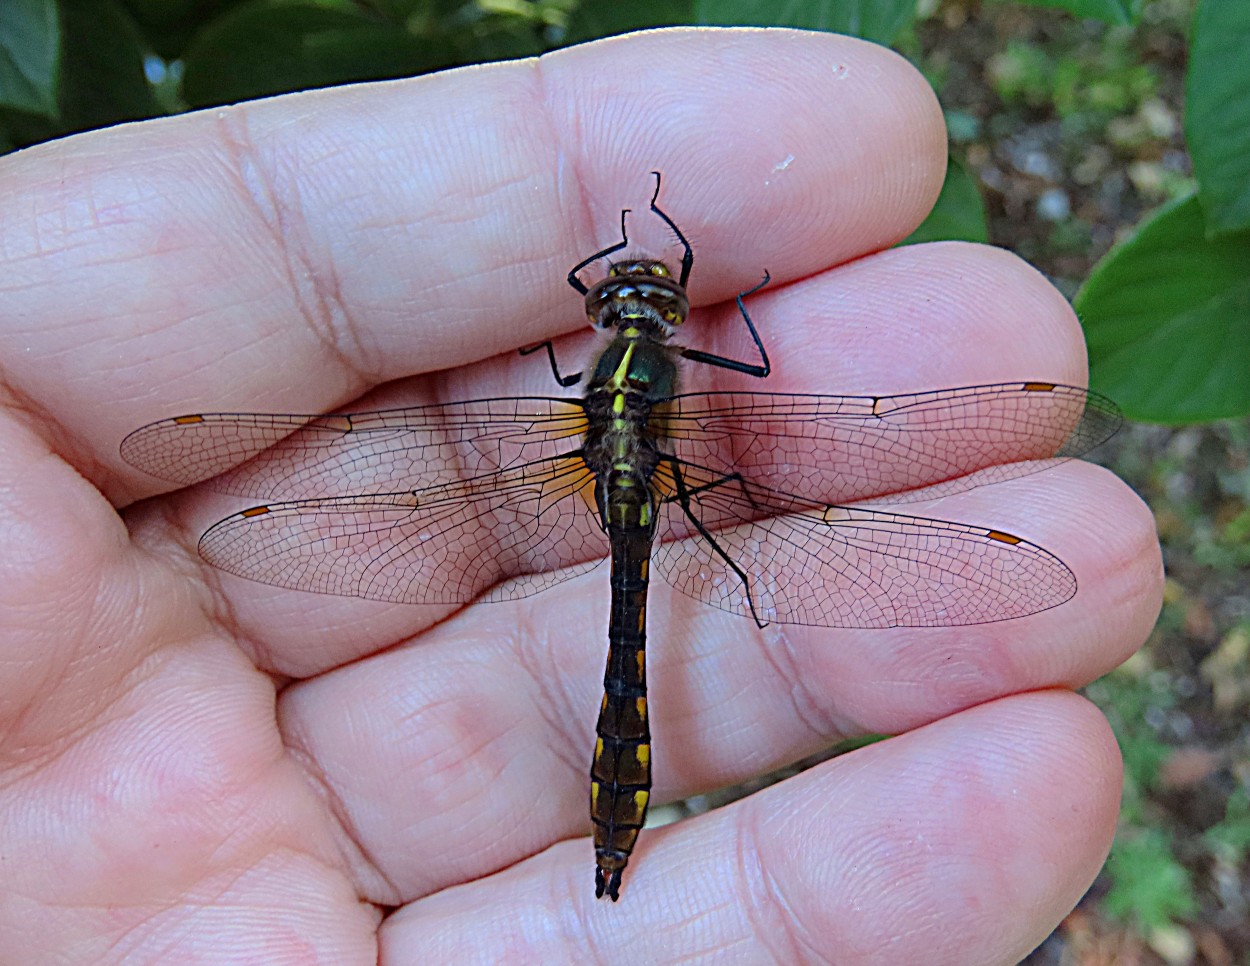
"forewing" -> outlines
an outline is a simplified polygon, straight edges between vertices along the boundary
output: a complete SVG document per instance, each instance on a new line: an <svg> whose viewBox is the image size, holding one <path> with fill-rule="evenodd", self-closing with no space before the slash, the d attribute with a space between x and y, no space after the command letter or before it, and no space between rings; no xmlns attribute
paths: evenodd
<svg viewBox="0 0 1250 966"><path fill-rule="evenodd" d="M214 566L238 576L291 589L401 603L448 604L522 598L597 566L607 552L607 541L585 496L594 478L579 456L534 462L502 472L420 490L287 502L251 508L221 520L205 533L198 545L202 556Z"/></svg>
<svg viewBox="0 0 1250 966"><path fill-rule="evenodd" d="M160 420L129 434L120 446L124 461L154 476L186 486L211 479L214 490L256 498L294 500L364 493L388 493L427 488L558 455L571 448L569 441L584 433L585 419L581 401L540 397L512 397L341 415L196 414Z"/></svg>
<svg viewBox="0 0 1250 966"><path fill-rule="evenodd" d="M746 393L702 393L674 397L665 430L672 453L687 462L727 473L738 471L749 481L822 504L855 502L889 495L889 503L925 500L1031 474L1066 459L1082 455L1113 435L1123 419L1111 400L1085 389L1048 383L1032 382L967 387L887 397Z"/></svg>
<svg viewBox="0 0 1250 966"><path fill-rule="evenodd" d="M676 498L665 502L662 542L654 551L654 570L676 589L708 604L765 622L864 628L961 626L1023 617L1059 605L1076 594L1076 578L1062 560L1026 540L992 529L865 508L812 504L803 500L732 481L688 495L690 510L712 537L701 536Z"/></svg>

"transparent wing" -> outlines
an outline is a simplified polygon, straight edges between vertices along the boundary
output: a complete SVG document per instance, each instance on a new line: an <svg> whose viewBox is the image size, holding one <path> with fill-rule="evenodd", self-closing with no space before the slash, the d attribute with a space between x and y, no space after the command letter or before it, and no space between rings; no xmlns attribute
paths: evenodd
<svg viewBox="0 0 1250 966"><path fill-rule="evenodd" d="M266 499L303 499L371 492L381 493L427 488L554 456L569 449L568 440L584 433L585 415L580 400L539 397L514 397L340 415L275 415L240 413L194 414L156 421L129 434L120 445L124 461L158 478L188 486L212 478L214 488L223 492Z"/></svg>
<svg viewBox="0 0 1250 966"><path fill-rule="evenodd" d="M1113 401L1085 389L1039 381L966 387L887 397L748 393L698 393L673 397L666 430L670 451L685 461L726 473L739 471L749 482L823 503L856 502L888 495L890 504L930 499L1033 473L1066 459L1082 455L1112 436L1123 421ZM921 493L907 492L936 485Z"/></svg>
<svg viewBox="0 0 1250 966"><path fill-rule="evenodd" d="M254 507L221 520L204 534L198 546L203 557L221 570L259 582L299 590L393 602L428 604L513 599L527 596L599 565L609 548L592 507L593 475L578 456L527 464L502 472L420 490L287 502Z"/></svg>
<svg viewBox="0 0 1250 966"><path fill-rule="evenodd" d="M888 495L891 503L931 498L1025 475L1088 451L1112 435L1123 420L1113 402L1086 389L1047 383L1029 382L970 387L888 397L747 393L704 393L679 396L668 402L667 431L673 452L686 461L728 472L736 468L749 480L780 491L829 502L852 502ZM540 397L516 397L342 415L195 414L157 421L125 437L120 452L127 462L155 476L185 485L213 478L215 489L255 498L296 499L425 488L556 455L587 428L581 400ZM936 485L922 494L907 492Z"/></svg>
<svg viewBox="0 0 1250 966"><path fill-rule="evenodd" d="M677 590L713 606L761 621L859 628L960 626L1022 617L1057 606L1076 594L1076 578L1060 559L1032 543L1002 531L860 507L819 504L734 480L714 484L715 476L684 470L690 510L713 539L702 538L676 496L665 499L660 543L654 551L654 570ZM656 474L659 488L671 494L677 491L670 467Z"/></svg>

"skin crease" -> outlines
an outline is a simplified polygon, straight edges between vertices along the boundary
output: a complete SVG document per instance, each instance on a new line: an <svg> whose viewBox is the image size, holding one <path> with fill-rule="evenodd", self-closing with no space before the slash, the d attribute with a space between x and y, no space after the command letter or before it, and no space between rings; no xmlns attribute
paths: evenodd
<svg viewBox="0 0 1250 966"><path fill-rule="evenodd" d="M562 280L570 265L616 238L620 207L632 207L635 250L672 257L669 237L644 214L654 168L666 174L661 203L693 241L696 257L684 343L742 358L746 338L724 302L771 270L774 282L750 303L775 368L766 386L738 374L691 371L685 388L888 393L1019 379L1084 382L1085 350L1071 308L1038 274L1006 252L945 243L883 252L922 220L940 188L946 155L941 110L919 74L888 50L840 37L786 31L675 30L619 38L528 61L285 97L79 135L0 159L0 392L0 961L111 963L578 963L590 961L1013 964L1054 927L1097 874L1114 832L1120 785L1119 751L1102 715L1071 690L1114 668L1146 638L1160 605L1162 569L1149 512L1109 473L1079 462L906 510L1003 528L1059 554L1079 577L1079 594L1061 607L1017 621L953 629L868 631L754 625L654 586L650 611L655 804L741 780L854 733L901 733L696 820L644 833L616 906L593 900L586 775L603 657L607 583L601 570L524 601L459 608L407 607L284 591L216 574L194 556L203 527L246 504L197 488L176 493L120 462L117 445L128 430L174 413L231 410L310 412L553 390L544 361L511 350L550 336L571 368L589 351L580 304Z"/></svg>

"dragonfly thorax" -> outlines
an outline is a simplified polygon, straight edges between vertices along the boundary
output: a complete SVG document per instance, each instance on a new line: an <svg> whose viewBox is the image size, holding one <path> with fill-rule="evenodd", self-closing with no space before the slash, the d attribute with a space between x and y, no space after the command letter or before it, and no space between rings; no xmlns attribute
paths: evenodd
<svg viewBox="0 0 1250 966"><path fill-rule="evenodd" d="M606 277L591 288L585 298L587 318L595 328L608 329L632 326L649 331L657 338L664 339L671 335L674 328L684 322L689 312L689 302L684 288L672 275L668 267L659 260L641 259L613 263Z"/></svg>

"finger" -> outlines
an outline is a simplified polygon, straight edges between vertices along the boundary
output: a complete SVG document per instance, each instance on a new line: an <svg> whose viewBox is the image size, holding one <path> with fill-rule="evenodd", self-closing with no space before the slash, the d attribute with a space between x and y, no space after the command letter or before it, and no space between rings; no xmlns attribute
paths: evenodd
<svg viewBox="0 0 1250 966"><path fill-rule="evenodd" d="M589 885L591 848L585 839L562 844L497 876L415 902L389 919L382 931L383 957L394 963L435 960L496 961L523 947L533 962L612 960L623 948L643 962L732 958L736 962L920 963L971 966L1018 961L1047 935L1083 894L1102 864L1114 833L1120 787L1120 764L1115 740L1097 709L1070 693L1023 695L974 709L907 735L844 756L727 807L654 832L629 868L619 904L597 902Z"/></svg>
<svg viewBox="0 0 1250 966"><path fill-rule="evenodd" d="M701 251L694 295L702 302L719 300L760 278L762 251L772 256L779 282L897 242L921 220L938 192L945 164L944 123L930 88L903 59L883 48L834 35L780 31L683 30L631 36L546 57L391 83L320 91L92 133L35 148L3 160L3 195L27 200L3 210L7 277L22 281L3 289L1 357L10 369L20 360L18 388L63 426L78 465L116 467L116 445L130 428L174 413L225 409L321 411L395 377L458 365L584 324L563 280L571 264L618 238L621 207L647 208L653 168L668 172L664 202L676 209ZM654 216L635 219L636 243L654 250L672 249L672 239ZM658 105L657 92L681 92L679 101Z"/></svg>
<svg viewBox="0 0 1250 966"><path fill-rule="evenodd" d="M858 631L775 625L758 632L751 622L682 597L654 581L649 615L648 667L655 804L722 787L799 759L851 734L900 732L1002 696L1049 687L1079 687L1115 666L1142 643L1158 611L1163 573L1149 513L1123 484L1099 469L1070 463L1044 474L942 500L943 517L1005 526L1053 549L1076 573L1080 590L1065 604L1027 618L960 628ZM587 772L600 693L608 603L604 576L595 573L518 604L474 608L426 633L419 646L389 651L289 690L283 700L283 728L328 787L362 856L408 899L495 871L587 827Z"/></svg>

